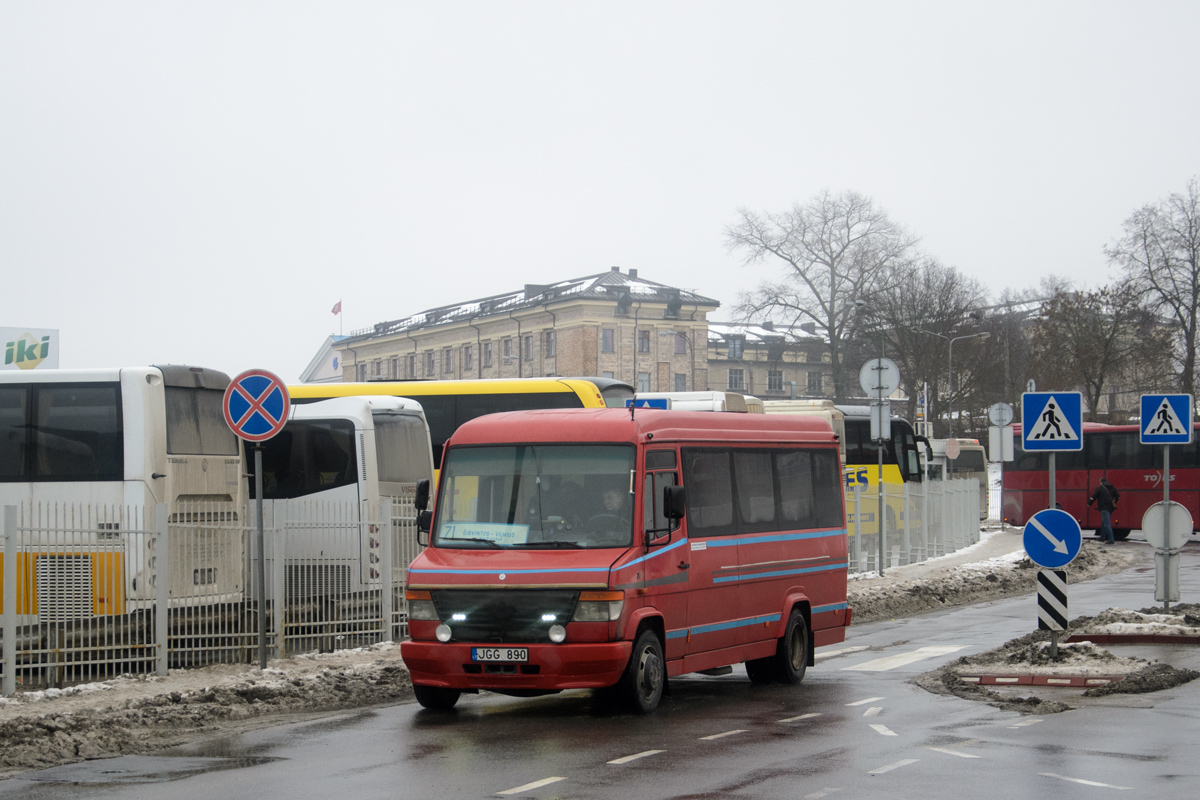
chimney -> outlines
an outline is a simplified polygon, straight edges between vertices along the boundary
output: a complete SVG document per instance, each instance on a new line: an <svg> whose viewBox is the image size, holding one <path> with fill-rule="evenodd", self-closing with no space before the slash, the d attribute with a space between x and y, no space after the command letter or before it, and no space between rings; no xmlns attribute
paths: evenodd
<svg viewBox="0 0 1200 800"><path fill-rule="evenodd" d="M803 332L813 335L816 335L816 323L814 322L801 323L800 327Z"/></svg>
<svg viewBox="0 0 1200 800"><path fill-rule="evenodd" d="M550 287L547 285L529 284L525 284L524 291L524 296L525 300L531 300L545 293Z"/></svg>
<svg viewBox="0 0 1200 800"><path fill-rule="evenodd" d="M610 268L611 272L620 274L620 267L618 266L613 266Z"/></svg>
<svg viewBox="0 0 1200 800"><path fill-rule="evenodd" d="M638 277L636 268L629 268L628 273L629 277L635 279Z"/></svg>
<svg viewBox="0 0 1200 800"><path fill-rule="evenodd" d="M774 331L773 322L770 320L762 322L761 327L764 329L770 331Z"/></svg>

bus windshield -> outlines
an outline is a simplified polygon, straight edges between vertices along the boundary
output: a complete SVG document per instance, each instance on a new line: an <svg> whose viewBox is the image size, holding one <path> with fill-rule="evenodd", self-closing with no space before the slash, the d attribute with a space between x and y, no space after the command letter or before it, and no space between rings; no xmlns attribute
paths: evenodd
<svg viewBox="0 0 1200 800"><path fill-rule="evenodd" d="M633 523L632 484L635 450L629 445L571 445L465 446L448 450L439 485L439 515L432 545L447 548L515 548L544 549L626 547L631 543Z"/></svg>

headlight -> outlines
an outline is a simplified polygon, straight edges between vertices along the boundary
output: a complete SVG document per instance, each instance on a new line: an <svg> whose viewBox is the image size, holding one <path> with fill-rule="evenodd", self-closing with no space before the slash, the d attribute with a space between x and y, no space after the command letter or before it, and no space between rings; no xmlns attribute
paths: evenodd
<svg viewBox="0 0 1200 800"><path fill-rule="evenodd" d="M581 593L572 620L580 622L601 622L614 621L620 618L623 607L624 595L623 591L585 591Z"/></svg>
<svg viewBox="0 0 1200 800"><path fill-rule="evenodd" d="M566 639L566 630L562 625L556 624L549 627L548 635L551 642L556 644L561 643Z"/></svg>
<svg viewBox="0 0 1200 800"><path fill-rule="evenodd" d="M425 621L438 621L438 616L429 591L419 590L406 590L406 597L408 608L408 616L410 620Z"/></svg>
<svg viewBox="0 0 1200 800"><path fill-rule="evenodd" d="M444 643L449 641L452 637L452 632L449 626L445 624L439 624L435 630L435 635L438 640L439 641Z"/></svg>

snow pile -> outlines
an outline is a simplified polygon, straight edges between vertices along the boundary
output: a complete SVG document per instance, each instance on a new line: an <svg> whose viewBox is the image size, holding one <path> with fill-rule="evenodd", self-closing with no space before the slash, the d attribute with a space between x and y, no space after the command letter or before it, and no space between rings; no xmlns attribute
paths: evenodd
<svg viewBox="0 0 1200 800"><path fill-rule="evenodd" d="M1166 613L1152 609L1139 611L1117 608L1111 608L1094 617L1088 619L1084 629L1071 628L1071 633L1106 634L1131 634L1184 635L1195 636L1200 635L1200 607L1195 604L1176 605L1172 613Z"/></svg>

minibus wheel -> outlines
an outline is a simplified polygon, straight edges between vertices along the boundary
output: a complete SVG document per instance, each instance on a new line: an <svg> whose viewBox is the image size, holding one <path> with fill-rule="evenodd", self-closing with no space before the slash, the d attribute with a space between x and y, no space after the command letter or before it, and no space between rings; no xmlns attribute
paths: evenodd
<svg viewBox="0 0 1200 800"><path fill-rule="evenodd" d="M630 661L623 679L623 694L630 700L635 711L645 714L653 712L659 705L665 685L666 671L662 645L656 633L650 629L644 629L637 638Z"/></svg>
<svg viewBox="0 0 1200 800"><path fill-rule="evenodd" d="M461 694L459 690L415 684L413 686L414 694L419 704L425 708L435 710L448 710L454 707Z"/></svg>
<svg viewBox="0 0 1200 800"><path fill-rule="evenodd" d="M808 657L808 632L804 617L799 609L793 609L784 635L779 641L776 658L776 670L779 680L786 684L799 684L803 679L806 672Z"/></svg>

